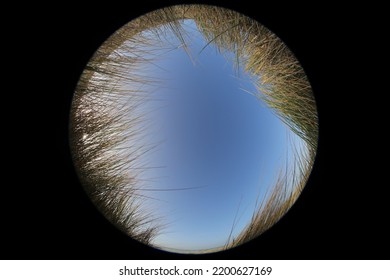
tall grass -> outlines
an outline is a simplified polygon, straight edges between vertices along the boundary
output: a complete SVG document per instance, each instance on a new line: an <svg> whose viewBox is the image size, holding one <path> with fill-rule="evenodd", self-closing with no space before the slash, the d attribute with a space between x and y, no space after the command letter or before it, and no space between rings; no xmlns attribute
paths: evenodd
<svg viewBox="0 0 390 280"><path fill-rule="evenodd" d="M181 25L182 19L191 19L195 21L198 28L209 42L205 48L211 43L218 48L222 54L228 51L235 53L235 62L237 66L242 65L248 73L258 78L255 84L259 92L253 93L266 102L295 133L308 143L314 157L317 146L318 128L318 117L315 102L310 84L303 69L294 55L283 42L282 40L264 26L250 18L233 11L219 7L203 5L179 5L165 8L149 13L142 17L138 18L124 27L118 35L125 37L140 30L161 26L174 33L188 50L186 41L187 35Z"/></svg>
<svg viewBox="0 0 390 280"><path fill-rule="evenodd" d="M227 249L241 245L260 235L281 219L296 201L301 193L308 179L313 164L314 158L310 155L311 151L307 148L306 152L298 150L296 146L292 145L292 154L289 159L286 159L285 167L281 168L274 184L263 197L258 196L256 203L255 210L249 223L240 234L234 237L230 236L227 240L224 248Z"/></svg>
<svg viewBox="0 0 390 280"><path fill-rule="evenodd" d="M141 174L144 170L154 167L143 164L142 158L159 147L159 143L144 143L141 136L147 129L149 120L147 112L141 112L142 104L151 98L151 90L164 86L164 81L146 74L145 65L154 64L157 58L156 52L170 51L170 49L163 50L161 39L170 33L175 35L191 59L193 55L188 47L189 36L182 27L182 20L192 18L208 43L203 47L213 44L223 54L229 52L235 53L234 62L237 68L242 67L255 78L256 92L252 93L267 104L293 132L304 140L310 150L307 158L296 156L293 173L281 172L271 191L259 206L258 204L250 223L242 233L228 241L225 248L239 245L262 233L284 215L298 197L308 177L314 160L317 144L318 126L317 113L310 85L302 68L292 53L278 37L256 21L232 11L217 7L201 5L183 5L169 7L149 13L132 21L113 34L96 52L87 65L77 86L73 102L70 123L71 146L76 168L89 196L107 218L129 235L147 244L152 244L153 239L163 227L162 217L155 217L152 211L144 206L146 200L155 199L145 195ZM286 187L290 178L299 178L292 191ZM150 30L155 37L143 35L143 30Z"/></svg>
<svg viewBox="0 0 390 280"><path fill-rule="evenodd" d="M141 175L145 170L155 167L147 165L142 158L159 147L160 141L149 142L141 139L147 136L150 121L147 116L150 112L142 110L142 105L152 98L151 91L162 83L154 77L140 74L148 63L153 63L153 57L147 54L147 48L154 48L156 43L149 38L141 35L130 37L126 36L127 42L123 41L122 32L118 36L114 36L103 45L95 54L86 67L77 86L73 101L70 123L71 147L75 165L87 193L106 218L127 234L144 243L151 244L153 239L163 227L162 222L145 206L146 202L156 198L145 195L147 184Z"/></svg>
<svg viewBox="0 0 390 280"><path fill-rule="evenodd" d="M289 168L280 171L278 178L268 194L261 201L256 207L251 220L247 227L235 239L230 235L224 248L230 248L244 243L261 234L279 220L290 208L298 198L306 183L313 164L317 147L318 127L317 111L311 88L303 69L293 54L277 36L259 23L249 18L230 10L209 6L177 6L165 9L163 13L172 15L171 20L178 21L183 18L189 18L195 21L198 28L208 42L201 51L211 44L217 47L222 54L229 52L236 54L233 61L237 68L242 67L253 76L257 77L255 84L257 92L251 93L265 102L288 127L306 143L308 154L304 154L300 151L294 150L293 161Z"/></svg>

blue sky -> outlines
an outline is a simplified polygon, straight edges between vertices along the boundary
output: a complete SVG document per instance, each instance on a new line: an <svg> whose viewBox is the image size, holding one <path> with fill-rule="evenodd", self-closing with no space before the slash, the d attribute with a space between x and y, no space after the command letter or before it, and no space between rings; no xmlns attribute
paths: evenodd
<svg viewBox="0 0 390 280"><path fill-rule="evenodd" d="M233 227L233 236L237 235L249 222L256 207L256 199L263 196L275 181L280 169L284 167L287 153L292 155L291 146L297 145L304 150L305 147L300 139L293 134L265 104L245 91L256 92L250 76L242 69L236 71L232 63L226 59L232 53L220 54L212 44L203 49L207 43L199 33L192 21L187 20L182 25L189 35L187 39L190 58L181 43L173 35L169 36L156 47L143 47L151 52L146 58L153 58L153 63L149 63L140 70L141 74L160 78L164 82L155 87L143 85L143 90L150 91L154 100L144 104L138 109L143 112L162 105L164 107L150 114L150 132L142 141L154 141L165 140L158 150L145 156L143 161L154 166L160 166L164 168L148 169L139 176L149 183L143 185L144 194L157 199L142 202L145 208L154 212L161 222L166 225L162 232L154 241L157 246L174 250L201 250L224 246ZM152 33L147 32L142 35L153 37Z"/></svg>

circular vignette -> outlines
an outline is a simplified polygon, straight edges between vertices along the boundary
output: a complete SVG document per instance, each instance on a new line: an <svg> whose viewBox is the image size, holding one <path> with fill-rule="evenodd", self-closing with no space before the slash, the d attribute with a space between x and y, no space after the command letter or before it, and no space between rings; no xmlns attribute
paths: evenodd
<svg viewBox="0 0 390 280"><path fill-rule="evenodd" d="M218 7L201 5L181 5L157 10L141 16L122 27L103 43L90 60L81 76L74 95L70 119L70 140L73 159L79 177L89 197L103 215L119 229L140 242L163 250L185 253L206 253L224 250L243 244L258 236L278 221L296 201L305 185L313 165L318 142L318 120L316 107L311 88L303 69L288 47L273 33L259 23L234 11ZM187 145L181 154L186 154L193 142L168 135L171 146L166 146L165 134L157 131L172 131L163 123L173 123L172 119L201 118L196 114L189 116L192 106L203 112L220 108L224 116L238 116L248 108L243 106L237 94L210 97L212 92L200 98L198 93L186 93L188 100L174 101L183 96L182 92L192 92L200 80L210 77L214 87L220 87L224 82L212 74L226 68L214 67L216 63L208 65L205 56L215 53L231 64L229 74L242 83L228 85L244 91L252 98L250 102L262 104L261 120L270 111L275 118L266 126L262 120L261 126L268 127L263 134L268 134L271 141L259 150L259 154L266 154L266 150L271 148L283 154L283 160L271 170L256 167L266 183L259 184L249 190L240 183L230 188L231 196L217 196L218 200L226 200L218 206L214 200L206 201L203 197L213 197L217 191L209 191L212 187L201 185L185 186L184 179L177 180L173 187L158 178L183 172L158 164L181 145ZM207 75L188 74L196 83L182 85L171 80L187 81L188 76L182 74L188 65L207 72ZM234 125L233 119L227 125L234 133L245 133L242 123ZM272 125L285 128L285 138L275 147L281 135L273 132ZM202 115L202 131L205 123L212 123L216 117L211 113ZM220 121L215 121L215 127L211 125L205 141L210 145L211 132L222 126ZM179 113L174 108L176 103L190 105L186 113ZM161 98L170 109L159 115ZM172 135L185 134L182 126L177 124ZM238 139L229 150L243 150ZM216 135L218 151L223 139L230 139ZM216 161L219 166L221 161L237 161L234 156ZM203 209L222 208L213 215ZM210 158L217 157L218 153L202 160L210 162ZM177 211L183 221L176 223ZM176 72L174 76L168 74L167 68ZM267 164L276 159L264 157ZM187 181L194 181L194 175L188 175ZM227 166L220 176L227 176ZM170 120L166 113L175 112ZM245 82L249 89L239 88ZM242 179L252 175L236 175ZM220 100L217 106L213 103L214 99ZM252 129L260 124L249 125ZM249 77L244 81L243 74Z"/></svg>

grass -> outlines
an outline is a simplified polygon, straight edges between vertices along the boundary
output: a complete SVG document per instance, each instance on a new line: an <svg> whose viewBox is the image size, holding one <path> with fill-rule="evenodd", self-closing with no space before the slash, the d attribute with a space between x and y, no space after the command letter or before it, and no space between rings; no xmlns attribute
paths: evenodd
<svg viewBox="0 0 390 280"><path fill-rule="evenodd" d="M256 203L255 210L249 223L239 235L233 238L230 235L227 240L224 248L227 249L241 245L260 235L281 219L296 201L303 189L308 179L313 163L314 159L310 154L310 150L308 150L308 154L302 156L301 151L294 149L291 158L292 162L286 162L286 167L280 170L275 183L266 195L262 198L258 197Z"/></svg>
<svg viewBox="0 0 390 280"><path fill-rule="evenodd" d="M240 235L234 238L230 234L225 247L226 249L240 245L258 236L279 220L290 208L298 198L306 183L313 164L317 147L318 129L317 111L310 84L301 66L293 54L279 38L265 27L249 18L229 10L207 6L186 6L169 8L171 14L194 19L198 27L208 42L204 47L205 48L210 44L216 45L221 53L229 51L235 54L234 62L237 68L241 66L253 76L258 77L255 84L258 91L252 94L265 102L288 127L306 143L309 151L308 155L303 157L296 150L291 173L281 170L277 180L267 197L256 208L249 224ZM292 192L288 187L291 183L294 187Z"/></svg>
<svg viewBox="0 0 390 280"><path fill-rule="evenodd" d="M75 165L86 191L94 203L106 218L127 234L144 243L151 244L153 239L163 227L153 213L144 206L146 201L155 198L145 195L143 189L146 185L139 176L150 167L143 164L142 157L156 149L160 143L148 143L139 141L139 138L146 135L148 125L147 112L142 112L138 109L150 97L150 93L142 89L145 84L158 86L159 82L152 77L136 75L145 63L145 53L140 51L141 46L153 46L155 42L151 42L141 36L130 38L130 42L120 47L123 38L119 35L118 39L114 37L98 50L86 67L77 87L73 101L70 123L71 147Z"/></svg>
<svg viewBox="0 0 390 280"><path fill-rule="evenodd" d="M155 217L150 209L145 208L146 201L155 199L144 195L146 187L140 178L143 171L154 166L144 165L141 158L159 147L159 143L143 143L140 139L147 129L149 120L146 112L140 113L139 109L145 101L151 98L151 88L163 87L165 82L145 74L147 64L154 64L158 56L156 52L168 52L173 49L162 49L161 40L170 33L174 34L192 60L193 56L188 47L190 38L181 25L183 19L193 19L207 42L204 49L213 44L223 54L232 51L235 55L233 61L237 69L242 67L255 78L256 92L251 93L266 103L285 124L306 143L309 150L309 156L302 158L297 150L292 170L281 170L273 188L256 208L250 222L243 232L237 236L229 236L225 249L237 246L254 238L269 228L284 215L297 199L308 178L317 148L318 126L317 112L310 85L302 68L292 53L280 39L265 27L249 18L230 10L217 7L201 5L184 5L170 7L149 13L130 22L110 37L96 52L87 65L77 86L72 106L70 124L71 148L76 168L88 194L107 219L129 235L144 243L152 245L153 238L165 227L162 217ZM154 36L147 36L141 32L150 29ZM292 192L287 187L292 179L294 187Z"/></svg>

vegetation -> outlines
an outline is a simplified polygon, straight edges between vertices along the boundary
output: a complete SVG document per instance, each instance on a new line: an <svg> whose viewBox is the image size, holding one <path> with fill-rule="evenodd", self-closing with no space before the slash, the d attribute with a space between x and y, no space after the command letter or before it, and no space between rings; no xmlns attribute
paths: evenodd
<svg viewBox="0 0 390 280"><path fill-rule="evenodd" d="M258 236L275 224L288 211L298 198L306 183L310 174L310 171L313 164L314 158L302 151L296 150L296 147L292 146L293 152L290 162L286 162L285 168L281 169L274 185L264 197L258 197L256 203L255 211L254 211L250 222L240 234L235 237L229 236L224 248L227 249L238 246L249 241ZM308 150L308 154L312 151Z"/></svg>
<svg viewBox="0 0 390 280"><path fill-rule="evenodd" d="M292 53L278 37L256 21L232 11L218 7L197 5L183 5L170 7L149 13L130 22L109 38L96 52L86 67L77 86L72 106L70 131L72 150L75 164L87 192L93 201L106 217L129 235L149 245L162 227L161 221L143 206L144 201L154 197L146 197L142 191L144 187L140 175L146 168L153 168L142 163L141 157L159 147L159 143L145 143L139 140L148 127L148 112L140 112L141 105L151 97L152 88L162 87L164 82L155 77L148 76L144 65L153 64L157 57L156 52L170 51L162 48L158 39L172 32L179 40L191 59L192 55L188 47L189 38L182 26L182 19L192 19L208 42L204 48L211 44L216 45L222 54L229 52L235 53L234 62L237 68L242 67L255 78L254 83L258 92L251 93L266 103L293 132L304 140L309 150L309 154L302 157L299 151L295 151L294 163L282 170L270 193L259 203L250 223L241 234L227 241L225 248L230 248L248 241L265 231L284 215L297 199L307 180L313 163L317 146L318 125L317 112L310 85L302 68ZM154 31L154 37L143 34L144 29Z"/></svg>

